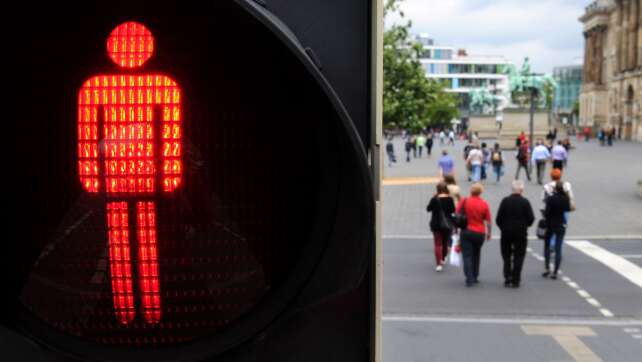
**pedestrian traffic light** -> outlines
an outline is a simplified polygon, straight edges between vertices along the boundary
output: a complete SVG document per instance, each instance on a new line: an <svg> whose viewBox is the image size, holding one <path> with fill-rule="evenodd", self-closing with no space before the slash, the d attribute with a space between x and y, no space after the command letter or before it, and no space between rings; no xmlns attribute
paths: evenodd
<svg viewBox="0 0 642 362"><path fill-rule="evenodd" d="M3 311L3 349L24 357L38 354L46 360L208 360L349 361L373 358L375 198L370 166L376 158L371 148L373 109L372 33L377 5L374 1L228 1L197 5L195 16L151 15L143 2L97 5L92 16L81 16L70 10L62 17L30 14L30 23L15 33L17 40L15 73L21 75L8 88L14 91L16 177L15 236L5 242L12 244L10 281L6 284L11 306ZM178 1L154 1L154 8L178 9Z"/></svg>

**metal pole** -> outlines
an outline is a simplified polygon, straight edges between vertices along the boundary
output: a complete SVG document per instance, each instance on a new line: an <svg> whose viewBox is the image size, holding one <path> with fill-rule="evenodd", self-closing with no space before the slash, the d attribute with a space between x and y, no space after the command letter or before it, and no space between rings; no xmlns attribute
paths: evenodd
<svg viewBox="0 0 642 362"><path fill-rule="evenodd" d="M530 148L529 158L532 157L533 148L534 124L535 103L536 93L537 91L535 87L532 87L531 90L530 109L529 132L529 150ZM532 171L532 162L528 159L528 168L530 174Z"/></svg>
<svg viewBox="0 0 642 362"><path fill-rule="evenodd" d="M535 103L536 93L537 91L535 87L532 87L531 90L530 110L529 131L529 146L532 151L533 148L534 125L534 123Z"/></svg>

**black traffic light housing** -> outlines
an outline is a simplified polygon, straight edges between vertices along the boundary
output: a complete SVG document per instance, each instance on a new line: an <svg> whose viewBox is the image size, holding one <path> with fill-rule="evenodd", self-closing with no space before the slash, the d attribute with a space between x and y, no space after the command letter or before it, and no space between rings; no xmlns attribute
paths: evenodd
<svg viewBox="0 0 642 362"><path fill-rule="evenodd" d="M15 201L18 212L17 234L28 232L25 245L17 245L13 269L17 276L10 284L12 308L7 309L4 350L21 355L38 354L45 360L128 360L171 359L233 361L267 360L290 361L344 361L369 360L373 357L374 299L373 285L374 211L373 186L367 161L371 130L371 57L372 1L255 1L239 0L203 5L197 17L148 15L134 4L110 6L112 15L94 16L79 20L76 15L67 14L65 18L35 17L33 25L19 34L18 54L26 55L26 59L18 59L20 73L30 75L16 80L16 114L33 121L18 124L19 134L32 134L32 144L17 145L18 157L17 173L35 181L31 193ZM75 115L73 94L79 80L96 71L95 66L104 57L102 43L81 46L76 44L96 40L117 23L131 18L152 24L175 50L171 57L160 52L158 67L174 75L195 93L209 90L224 103L250 107L239 114L218 113L213 108L193 110L195 119L211 120L216 116L238 121L266 116L266 123L279 121L270 115L285 115L290 108L299 116L308 113L300 129L293 123L276 131L264 125L255 125L258 136L249 136L271 157L284 157L273 162L306 160L284 154L308 146L319 147L321 171L300 170L298 175L322 175L318 180L292 188L293 198L305 195L321 205L311 217L320 217L294 272L274 298L257 308L256 317L232 331L224 330L214 337L203 337L181 346L150 348L140 351L96 344L63 334L34 317L21 302L21 292L42 246L38 241L54 228L73 197L62 193L51 196L51 189L65 189L76 176L73 172L63 172L57 167L73 165ZM237 53L236 62L222 60L225 71L214 71L210 80L226 80L255 85L253 90L216 91L217 83L208 84L190 72L206 69L205 59L223 59ZM34 95L41 99L49 93L52 98L39 101L39 107L29 108ZM242 72L253 64L266 67L260 72ZM298 102L272 110L276 101L286 103L294 99ZM227 124L227 128L241 132L246 125ZM174 2L163 2L169 10L178 7ZM80 24L82 30L75 34L73 27ZM233 168L234 158L223 164ZM253 34L258 38L246 39L243 34ZM240 159L250 163L250 158L237 154ZM256 49L256 57L251 62L252 49ZM229 131L228 137L238 137L237 133ZM54 94L59 83L61 94ZM66 40L62 35L75 35ZM189 37L194 43L184 44ZM298 100L294 93L303 93Z"/></svg>

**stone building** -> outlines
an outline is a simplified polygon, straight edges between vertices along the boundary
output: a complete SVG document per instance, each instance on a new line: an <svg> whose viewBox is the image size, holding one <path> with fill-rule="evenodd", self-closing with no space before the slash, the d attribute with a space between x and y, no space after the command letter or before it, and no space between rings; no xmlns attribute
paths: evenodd
<svg viewBox="0 0 642 362"><path fill-rule="evenodd" d="M642 141L642 111L640 106L642 102L642 33L640 29L642 21L642 0L596 0L587 7L584 15L579 19L583 24L585 44L583 84L580 96L580 110L579 123L581 127L588 126L598 128L607 124L613 125L622 139Z"/></svg>

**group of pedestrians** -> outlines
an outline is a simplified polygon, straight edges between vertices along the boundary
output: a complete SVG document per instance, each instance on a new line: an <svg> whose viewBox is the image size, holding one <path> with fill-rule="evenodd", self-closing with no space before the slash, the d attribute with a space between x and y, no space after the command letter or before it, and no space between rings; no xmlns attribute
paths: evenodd
<svg viewBox="0 0 642 362"><path fill-rule="evenodd" d="M453 129L446 130L444 129L439 130L427 129L418 133L414 133L403 131L402 136L404 143L404 150L406 154L406 162L410 162L414 158L422 158L424 149L425 149L427 158L432 156L432 149L436 138L439 138L440 145L444 145L455 146L456 135ZM394 136L390 135L386 135L386 145L385 147L388 160L388 165L391 166L398 161L397 159L393 142Z"/></svg>
<svg viewBox="0 0 642 362"><path fill-rule="evenodd" d="M464 148L464 159L468 173L468 182L478 182L486 180L488 178L491 167L495 175L496 182L499 183L501 177L504 173L504 156L499 144L495 142L493 149L489 149L484 141L479 147L472 139L468 143Z"/></svg>
<svg viewBox="0 0 642 362"><path fill-rule="evenodd" d="M431 213L430 228L433 234L436 271L442 272L450 254L461 252L466 286L471 287L479 282L480 263L482 247L486 241L491 239L492 219L489 205L482 197L484 186L478 182L472 183L469 197L461 197L459 189L452 174L444 174L444 181L438 183L436 193L430 200L426 208L427 212ZM521 273L528 243L528 228L535 223L535 216L530 201L523 196L524 184L521 180L513 180L511 194L502 200L498 209L495 221L501 232L500 242L503 265L504 287L519 288L521 283ZM543 235L545 263L543 277L557 278L562 258L562 247L568 220L568 213L576 208L570 182L561 181L562 169L554 168L551 173L551 181L543 186L542 199L544 206L540 223L546 229ZM555 254L553 270L550 269L551 256L553 249Z"/></svg>
<svg viewBox="0 0 642 362"><path fill-rule="evenodd" d="M615 129L612 125L608 125L599 129L597 136L598 138L601 146L606 146L604 145L612 146L613 144L613 140L615 136Z"/></svg>

